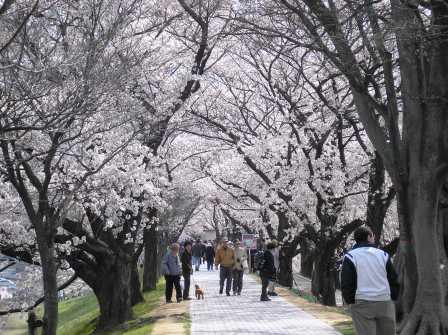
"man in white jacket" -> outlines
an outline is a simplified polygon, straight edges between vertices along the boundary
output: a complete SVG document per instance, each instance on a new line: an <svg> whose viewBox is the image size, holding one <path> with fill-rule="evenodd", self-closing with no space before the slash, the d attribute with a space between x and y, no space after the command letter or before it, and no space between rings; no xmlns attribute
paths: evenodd
<svg viewBox="0 0 448 335"><path fill-rule="evenodd" d="M356 243L352 250L345 254L342 268L341 279L341 289L344 300L349 306L355 328L358 335L396 335L395 309L393 301L398 297L399 286L397 280L397 275L392 265L390 257L387 252L377 248L374 244L374 235L369 227L360 227L355 231L354 236Z"/></svg>

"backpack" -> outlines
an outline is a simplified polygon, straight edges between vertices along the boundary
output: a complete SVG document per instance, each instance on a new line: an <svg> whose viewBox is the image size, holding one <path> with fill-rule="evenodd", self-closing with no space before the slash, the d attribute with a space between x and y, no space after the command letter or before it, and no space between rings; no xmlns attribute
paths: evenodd
<svg viewBox="0 0 448 335"><path fill-rule="evenodd" d="M254 259L254 264L255 270L261 271L264 267L265 264L264 251L259 251L255 254Z"/></svg>

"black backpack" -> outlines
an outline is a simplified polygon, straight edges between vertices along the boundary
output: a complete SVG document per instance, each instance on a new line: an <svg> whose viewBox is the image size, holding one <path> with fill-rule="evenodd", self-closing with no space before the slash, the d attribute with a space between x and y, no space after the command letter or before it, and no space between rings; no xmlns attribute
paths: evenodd
<svg viewBox="0 0 448 335"><path fill-rule="evenodd" d="M255 254L254 259L254 264L255 270L261 271L264 267L265 264L264 251L259 251Z"/></svg>

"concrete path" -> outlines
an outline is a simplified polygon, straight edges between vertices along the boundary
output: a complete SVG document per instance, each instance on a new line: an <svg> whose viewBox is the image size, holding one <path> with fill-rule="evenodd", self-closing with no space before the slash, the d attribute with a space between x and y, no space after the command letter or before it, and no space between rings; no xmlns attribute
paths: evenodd
<svg viewBox="0 0 448 335"><path fill-rule="evenodd" d="M202 267L200 272L194 272L192 286L196 283L205 291L205 300L195 300L190 304L191 326L191 335L293 335L341 335L336 330L308 314L304 312L280 297L273 297L271 302L260 302L261 286L249 275L244 276L243 292L241 296L233 296L219 295L219 276L218 271L208 272Z"/></svg>

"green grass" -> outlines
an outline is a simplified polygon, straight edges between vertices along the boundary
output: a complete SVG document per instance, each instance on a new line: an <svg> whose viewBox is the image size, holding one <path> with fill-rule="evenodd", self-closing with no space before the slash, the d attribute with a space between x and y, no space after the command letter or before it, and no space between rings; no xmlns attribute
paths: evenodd
<svg viewBox="0 0 448 335"><path fill-rule="evenodd" d="M59 312L58 335L89 335L94 332L97 319L99 315L99 310L96 298L93 293L82 297L70 299L59 303ZM164 281L162 278L157 285L156 290L144 294L145 301L133 307L134 319L112 330L101 333L105 335L146 335L150 334L152 329L154 320L148 314L157 307L158 307L160 300L164 293ZM11 330L1 334L6 335L26 334L26 323L23 319L18 329L14 328L14 332ZM42 311L40 307L37 311L39 315Z"/></svg>
<svg viewBox="0 0 448 335"><path fill-rule="evenodd" d="M318 303L317 298L310 293L296 288L292 288L291 291L291 292L300 297L304 299L309 302L314 303Z"/></svg>

